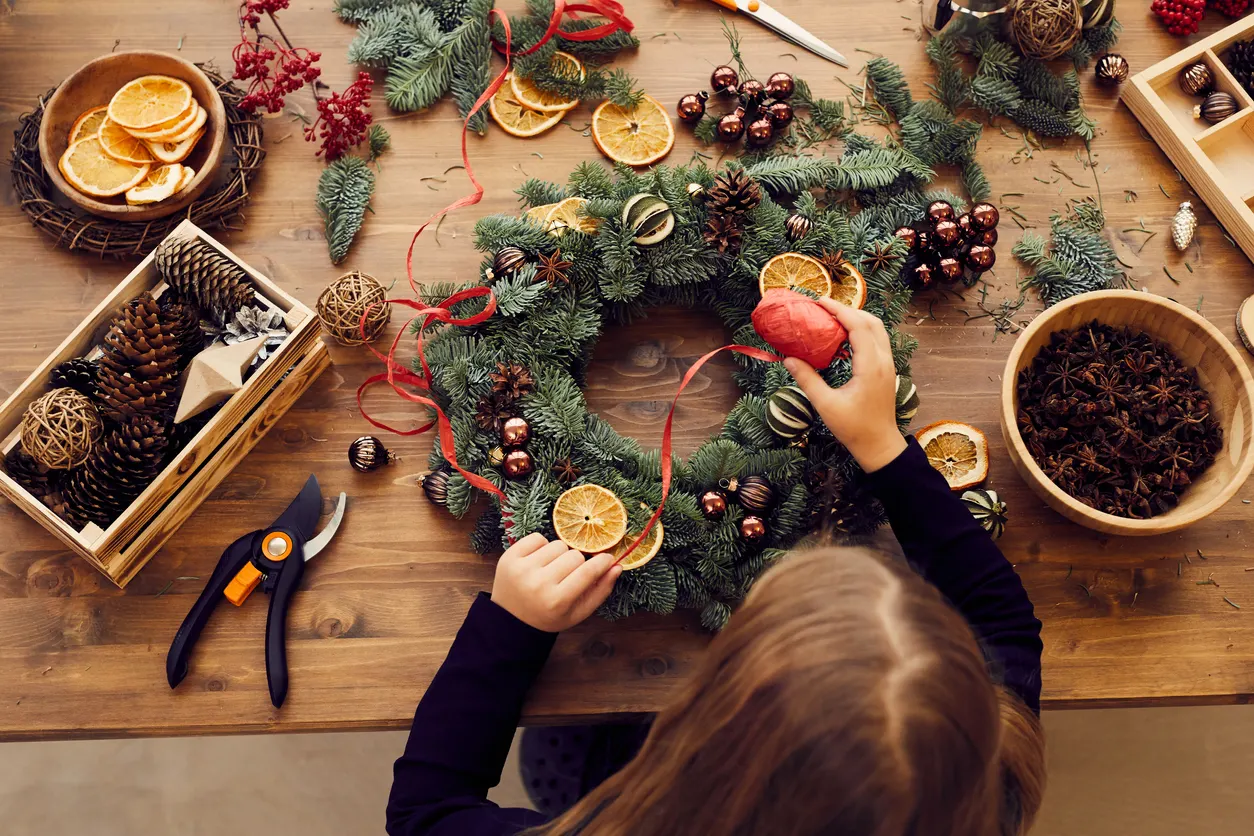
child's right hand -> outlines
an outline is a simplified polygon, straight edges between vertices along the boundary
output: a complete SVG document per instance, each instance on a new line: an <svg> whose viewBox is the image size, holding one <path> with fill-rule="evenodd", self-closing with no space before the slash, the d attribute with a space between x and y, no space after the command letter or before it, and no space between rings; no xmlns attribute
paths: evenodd
<svg viewBox="0 0 1254 836"><path fill-rule="evenodd" d="M491 597L494 602L523 622L539 630L556 633L574 626L586 619L608 598L622 569L612 554L599 554L590 558L558 541L549 542L542 534L532 533L511 546L498 561Z"/></svg>
<svg viewBox="0 0 1254 836"><path fill-rule="evenodd" d="M850 381L838 389L831 389L809 363L796 358L786 358L784 364L835 437L842 442L865 472L873 472L892 462L907 446L896 424L896 375L889 337L882 320L872 314L843 305L829 299L821 299L820 304L837 318L847 331L852 348L853 375Z"/></svg>

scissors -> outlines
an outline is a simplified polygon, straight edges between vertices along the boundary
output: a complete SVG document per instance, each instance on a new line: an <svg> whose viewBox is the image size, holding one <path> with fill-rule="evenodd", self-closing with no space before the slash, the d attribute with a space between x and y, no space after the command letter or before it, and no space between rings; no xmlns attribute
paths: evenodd
<svg viewBox="0 0 1254 836"><path fill-rule="evenodd" d="M345 511L346 495L341 491L331 519L320 533L314 535L322 504L321 489L315 476L311 475L297 497L271 526L245 534L230 545L222 555L209 581L176 634L167 657L167 679L172 690L188 675L190 655L214 609L224 598L237 606L241 606L258 585L271 597L266 625L265 652L268 688L272 704L278 709L283 704L288 688L288 675L285 646L287 613L293 594L302 578L306 562L321 552L337 532Z"/></svg>
<svg viewBox="0 0 1254 836"><path fill-rule="evenodd" d="M710 0L731 11L744 13L777 33L791 42L843 67L849 66L845 56L761 0Z"/></svg>

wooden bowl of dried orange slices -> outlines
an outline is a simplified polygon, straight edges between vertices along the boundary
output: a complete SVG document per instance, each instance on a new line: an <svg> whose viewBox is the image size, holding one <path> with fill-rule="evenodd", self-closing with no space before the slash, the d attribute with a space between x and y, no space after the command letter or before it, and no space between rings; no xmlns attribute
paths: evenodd
<svg viewBox="0 0 1254 836"><path fill-rule="evenodd" d="M86 64L60 84L45 108L39 136L40 154L48 177L68 200L87 212L116 220L142 222L164 217L187 208L212 182L223 158L226 139L226 112L217 90L201 70L184 59L161 52L137 51L108 54Z"/></svg>

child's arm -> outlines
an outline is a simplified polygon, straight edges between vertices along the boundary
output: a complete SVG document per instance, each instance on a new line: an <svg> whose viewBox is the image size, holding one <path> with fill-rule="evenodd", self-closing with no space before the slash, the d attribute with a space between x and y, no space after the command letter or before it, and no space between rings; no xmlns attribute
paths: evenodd
<svg viewBox="0 0 1254 836"><path fill-rule="evenodd" d="M446 658L418 706L404 754L395 764L393 784L387 810L387 832L393 836L423 834L512 834L545 821L540 814L525 809L502 809L487 800L487 791L498 783L527 693L545 663L559 631L585 620L608 595L621 570L607 554L585 560L582 554L534 533L506 551L498 564L492 597L482 594L475 600Z"/></svg>
<svg viewBox="0 0 1254 836"><path fill-rule="evenodd" d="M939 473L932 469L917 442L905 440L897 430L895 414L895 371L888 336L880 319L824 299L824 304L849 331L854 357L854 377L843 387L831 390L810 366L793 358L785 363L830 429L869 475L869 485L884 505L894 531L909 561L962 612L998 666L997 675L1035 711L1039 711L1040 690L1041 626L1017 574L987 533L980 527Z"/></svg>

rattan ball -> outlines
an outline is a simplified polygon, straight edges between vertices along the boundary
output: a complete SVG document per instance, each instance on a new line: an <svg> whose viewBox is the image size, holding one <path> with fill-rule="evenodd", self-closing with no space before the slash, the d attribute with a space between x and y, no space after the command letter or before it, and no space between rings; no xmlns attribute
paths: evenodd
<svg viewBox="0 0 1254 836"><path fill-rule="evenodd" d="M1049 60L1064 54L1079 38L1082 28L1082 16L1078 0L1013 0L1008 10L1010 32L1022 52L1028 56L1042 60Z"/></svg>
<svg viewBox="0 0 1254 836"><path fill-rule="evenodd" d="M57 388L31 403L23 416L20 433L23 450L37 462L50 469L67 470L84 463L103 434L103 425L96 407L88 397L70 388Z"/></svg>
<svg viewBox="0 0 1254 836"><path fill-rule="evenodd" d="M390 320L390 308L386 301L386 293L380 283L370 275L357 271L352 271L338 278L323 291L316 304L317 313L323 328L339 343L345 345L358 345L375 340ZM361 317L369 310L365 323L365 339L362 338Z"/></svg>

